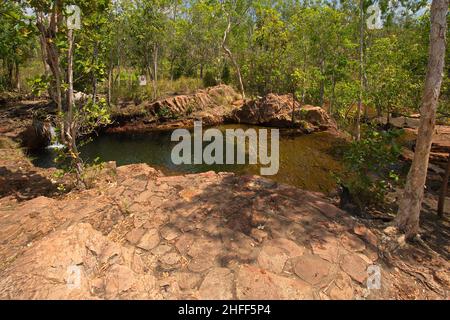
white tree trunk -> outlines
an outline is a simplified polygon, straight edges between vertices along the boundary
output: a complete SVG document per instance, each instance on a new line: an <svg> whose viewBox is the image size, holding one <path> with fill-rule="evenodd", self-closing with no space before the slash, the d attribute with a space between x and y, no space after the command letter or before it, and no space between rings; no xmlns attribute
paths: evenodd
<svg viewBox="0 0 450 320"><path fill-rule="evenodd" d="M153 49L153 83L154 99L157 99L157 94L158 94L157 90L158 70L158 46L155 42Z"/></svg>
<svg viewBox="0 0 450 320"><path fill-rule="evenodd" d="M222 42L222 47L225 52L228 56L232 62L234 67L235 67L238 77L240 87L241 95L242 93L242 98L245 99L245 92L244 88L243 81L239 65L233 55L231 51L226 45L227 38L229 33L231 29L231 19L232 18L228 17L228 22L226 30L225 30Z"/></svg>
<svg viewBox="0 0 450 320"><path fill-rule="evenodd" d="M49 90L51 97L57 105L57 109L58 115L61 115L63 111L63 102L61 86L62 80L62 73L60 67L59 51L56 45L55 39L58 28L58 22L60 19L59 4L56 3L51 14L47 17L41 12L37 12L36 25L40 33L42 50L45 61L46 69L48 67L53 76L53 79L49 88ZM64 126L64 122L61 118L60 125L61 142L65 143Z"/></svg>
<svg viewBox="0 0 450 320"><path fill-rule="evenodd" d="M67 34L68 41L67 64L67 85L68 85L66 93L67 114L67 118L68 122L71 122L73 117L73 104L74 100L73 83L73 30L68 30L68 36ZM70 128L66 128L67 131L66 134L71 135Z"/></svg>
<svg viewBox="0 0 450 320"><path fill-rule="evenodd" d="M82 161L79 154L76 142L78 134L77 130L78 130L77 120L74 116L74 103L73 80L73 61L74 39L73 30L69 29L67 34L68 42L67 65L67 83L68 87L66 91L66 98L67 108L65 130L66 140L70 155L75 166L75 171L78 183L80 187L85 188L86 186L83 180L83 172L84 170Z"/></svg>
<svg viewBox="0 0 450 320"><path fill-rule="evenodd" d="M358 102L357 116L356 123L356 140L359 141L361 136L361 117L362 107L363 93L364 83L363 85L364 63L364 4L363 0L360 0L360 45L359 50L360 55L359 68L360 88Z"/></svg>
<svg viewBox="0 0 450 320"><path fill-rule="evenodd" d="M431 19L429 55L425 85L420 111L421 115L415 152L411 167L408 174L404 192L399 204L399 208L396 220L397 227L406 234L407 238L412 238L419 232L419 220L423 197L433 133L434 133L436 113L443 75L446 41L447 22L446 17L448 9L449 0L433 0L431 7Z"/></svg>

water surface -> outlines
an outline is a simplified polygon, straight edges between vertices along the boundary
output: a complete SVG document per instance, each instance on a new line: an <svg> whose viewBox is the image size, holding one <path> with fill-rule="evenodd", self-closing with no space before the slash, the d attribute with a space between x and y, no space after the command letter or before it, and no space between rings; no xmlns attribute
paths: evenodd
<svg viewBox="0 0 450 320"><path fill-rule="evenodd" d="M171 142L171 130L138 134L104 134L96 138L91 142L80 148L83 160L92 163L97 157L102 161L116 161L118 165L123 165L137 163L146 163L159 169L168 174L205 172L212 170L218 172L234 172L238 174L260 174L260 165L237 165L215 164L211 165L201 164L191 164L175 165L171 159L171 150L178 142ZM340 161L340 150L343 142L329 133L324 132L291 137L281 134L280 141L280 158L279 171L275 176L266 176L276 181L294 185L307 190L329 192L335 188L335 181L334 174L339 172L342 168ZM39 154L35 154L34 164L43 167L50 167L54 166L55 151L47 149ZM216 127L221 130L241 128L245 130L252 127L241 125L225 125ZM257 131L262 128L254 127Z"/></svg>

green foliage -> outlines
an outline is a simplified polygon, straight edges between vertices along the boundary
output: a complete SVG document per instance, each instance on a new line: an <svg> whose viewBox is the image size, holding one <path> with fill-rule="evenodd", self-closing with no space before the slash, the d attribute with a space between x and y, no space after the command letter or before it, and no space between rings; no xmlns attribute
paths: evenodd
<svg viewBox="0 0 450 320"><path fill-rule="evenodd" d="M31 89L32 94L39 96L47 90L48 90L50 83L50 78L44 75L39 75L35 77L27 80L28 84Z"/></svg>
<svg viewBox="0 0 450 320"><path fill-rule="evenodd" d="M256 10L256 17L255 30L251 40L252 42L251 64L244 69L246 73L244 78L248 79L247 87L260 94L279 91L283 87L285 79L283 77L286 60L286 48L288 44L288 32L286 23L275 9L259 6Z"/></svg>
<svg viewBox="0 0 450 320"><path fill-rule="evenodd" d="M189 103L187 107L185 112L187 116L188 115L191 115L194 111L196 106L192 103Z"/></svg>
<svg viewBox="0 0 450 320"><path fill-rule="evenodd" d="M252 94L297 92L306 103L315 104L333 100L334 112L342 114L341 110L349 107L354 98L348 95L358 78L358 52L359 8L349 1L338 6L329 2L265 1L233 0L220 1L216 0L182 0L97 1L77 0L69 2L80 6L82 13L82 29L77 31L75 57L75 90L91 93L93 75L102 83L106 81L108 68L114 69L112 85L118 85L117 71L131 68L138 74L147 74L149 84L153 78L175 80L181 77L199 77L201 69L211 73L205 81L209 86L213 78L237 85L236 70L220 46L229 15L233 25L226 42L241 68L247 90ZM427 58L429 19L428 12L423 13L425 2L401 1L411 10L402 17L384 0L380 2L385 22L383 30L365 30L365 43L367 86L366 103L384 112L388 110L417 109ZM32 44L37 44L36 31L19 5L7 1L1 23L5 23L0 32L0 56L12 56L20 61L32 52L25 38L32 38ZM22 2L49 14L52 0L29 0ZM57 43L63 54L67 48L62 27L62 36L58 35ZM342 99L337 89L341 90L347 96ZM302 73L300 77L293 76L298 70ZM157 75L153 75L155 61ZM373 3L365 1L365 7ZM448 81L444 78L444 90ZM62 6L70 1L61 1ZM117 88L122 93L128 91Z"/></svg>
<svg viewBox="0 0 450 320"><path fill-rule="evenodd" d="M81 132L87 134L102 126L105 126L111 123L110 114L105 98L100 98L95 104L91 99L79 109L78 116L82 117L81 126Z"/></svg>
<svg viewBox="0 0 450 320"><path fill-rule="evenodd" d="M397 140L403 132L401 130L377 131L367 126L363 132L362 140L358 141L353 141L344 155L345 175L339 178L339 182L349 189L354 201L362 209L377 204L382 204L386 193L393 185L397 183L399 178L394 168L400 154L400 147L397 142Z"/></svg>
<svg viewBox="0 0 450 320"><path fill-rule="evenodd" d="M390 112L395 111L399 113L408 113L408 109L418 106L420 101L420 95L423 78L418 78L408 70L409 63L405 65L405 61L409 61L408 56L411 55L411 51L401 50L397 35L392 35L383 38L375 39L367 51L368 102L378 109L379 115L383 112Z"/></svg>
<svg viewBox="0 0 450 320"><path fill-rule="evenodd" d="M102 98L94 103L91 98L87 101L80 103L78 107L74 111L74 115L72 123L72 126L77 126L77 131L78 136L76 142L78 147L82 146L91 141L91 134L96 130L111 123L110 111L104 98ZM55 160L58 166L60 174L75 173L79 159L73 154L74 150L63 146L65 147L56 149L57 153ZM84 169L88 169L97 164L97 161L94 161L94 164L87 165L83 164ZM86 183L84 177L85 173L83 170L81 178ZM59 129L56 129L56 137L59 137ZM62 118L66 118L64 114L61 114Z"/></svg>
<svg viewBox="0 0 450 320"><path fill-rule="evenodd" d="M159 118L163 120L177 119L175 118L179 117L171 111L168 107L164 106L160 108L159 108L156 113Z"/></svg>
<svg viewBox="0 0 450 320"><path fill-rule="evenodd" d="M226 63L223 67L221 77L222 82L226 84L229 84L231 81L231 75L230 68Z"/></svg>
<svg viewBox="0 0 450 320"><path fill-rule="evenodd" d="M208 70L205 74L203 78L203 85L206 87L214 86L217 85L217 82L215 77L212 71Z"/></svg>
<svg viewBox="0 0 450 320"><path fill-rule="evenodd" d="M121 98L130 98L138 102L160 98L171 93L188 91L175 89L178 79L197 79L195 88L189 85L189 90L222 82L239 87L236 66L222 48L222 41L229 19L232 26L225 42L241 71L246 92L250 95L260 95L270 92L281 93L295 93L303 103L329 105L333 115L344 125L352 121L355 115L352 108L359 98L359 7L350 1L335 5L331 2L263 1L239 0L182 0L96 1L78 0L70 2L80 6L82 13L82 29L76 31L76 44L74 62L74 90L91 93L93 89L93 78L97 79L100 91L107 93L108 76L111 84L112 103ZM424 8L425 2L401 1L410 10L401 17L385 0L380 2L385 24L382 30L365 30L364 37L365 74L363 104L381 115L388 113L416 113L420 100L427 61L429 14ZM19 35L26 35L37 42L35 28L31 28L19 6L9 5L7 10L19 17L16 28L8 27L14 19L6 19L7 25L0 33L0 52L20 60L32 51L22 49L27 42ZM64 70L67 45L64 29L55 38L61 53L61 65ZM30 0L24 2L49 14L52 0ZM445 110L449 105L448 89L449 81L445 76L439 110ZM137 75L147 75L147 86L141 89L137 84ZM365 8L373 2L365 1ZM8 45L17 42L23 45ZM62 0L61 5L70 3Z"/></svg>
<svg viewBox="0 0 450 320"><path fill-rule="evenodd" d="M8 90L19 89L20 81L20 68L35 52L33 48L37 43L35 36L35 29L26 14L24 9L20 3L11 1L2 1L0 8L0 59L1 63L0 74L0 90Z"/></svg>

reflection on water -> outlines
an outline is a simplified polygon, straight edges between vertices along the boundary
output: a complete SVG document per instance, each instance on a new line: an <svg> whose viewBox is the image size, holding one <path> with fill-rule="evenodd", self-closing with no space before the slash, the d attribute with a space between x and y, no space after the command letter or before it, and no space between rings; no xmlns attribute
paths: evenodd
<svg viewBox="0 0 450 320"><path fill-rule="evenodd" d="M171 162L171 149L179 142L172 142L170 139L172 131L155 131L150 133L140 134L107 134L100 136L81 148L82 157L86 162L91 162L98 157L103 161L116 161L118 165L137 163L146 163L159 169L168 174L173 174L181 172L198 173L212 170L218 172L222 171L233 172L240 174L260 174L259 165L191 164L176 165ZM335 186L335 179L332 174L341 171L339 146L342 145L342 141L327 133L315 133L315 134L290 137L280 136L280 159L279 170L276 175L267 177L277 181L297 186L301 188L316 191L328 192L333 190ZM47 149L36 155L33 161L36 166L45 167L54 166L55 151ZM216 127L221 130L241 128L245 130L252 127L241 125L225 125Z"/></svg>

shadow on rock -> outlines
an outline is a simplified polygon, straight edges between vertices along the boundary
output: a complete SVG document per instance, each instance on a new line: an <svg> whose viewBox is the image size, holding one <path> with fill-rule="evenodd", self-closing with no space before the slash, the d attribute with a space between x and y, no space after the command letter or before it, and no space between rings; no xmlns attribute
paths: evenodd
<svg viewBox="0 0 450 320"><path fill-rule="evenodd" d="M12 171L6 167L0 167L0 197L13 196L19 201L25 201L40 196L49 196L56 195L58 191L56 187L51 180L35 171L31 170L21 171L23 170Z"/></svg>

